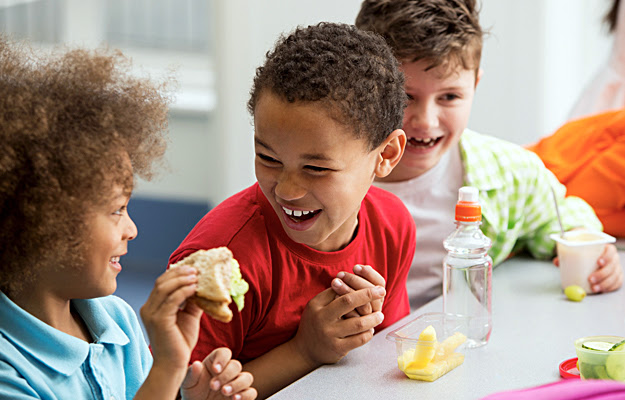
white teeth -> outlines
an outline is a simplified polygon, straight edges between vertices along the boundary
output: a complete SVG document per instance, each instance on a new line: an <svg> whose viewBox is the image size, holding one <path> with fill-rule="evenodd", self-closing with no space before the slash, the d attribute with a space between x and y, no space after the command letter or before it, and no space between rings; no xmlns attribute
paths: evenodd
<svg viewBox="0 0 625 400"><path fill-rule="evenodd" d="M115 257L112 257L110 261L111 262L116 263L114 262L119 262L120 258L119 256Z"/></svg>
<svg viewBox="0 0 625 400"><path fill-rule="evenodd" d="M421 145L427 146L428 147L432 147L436 142L438 138L418 138L412 137L411 140L413 140Z"/></svg>
<svg viewBox="0 0 625 400"><path fill-rule="evenodd" d="M291 216L300 217L304 215L306 215L313 212L312 210L292 210L285 207L282 207L282 208L287 215Z"/></svg>

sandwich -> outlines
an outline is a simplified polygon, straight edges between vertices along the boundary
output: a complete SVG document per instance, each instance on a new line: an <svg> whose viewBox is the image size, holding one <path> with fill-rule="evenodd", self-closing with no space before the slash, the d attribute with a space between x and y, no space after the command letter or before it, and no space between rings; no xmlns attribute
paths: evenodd
<svg viewBox="0 0 625 400"><path fill-rule="evenodd" d="M194 302L214 319L227 323L232 320L233 314L229 306L233 300L240 312L244 305L244 294L249 290L249 285L242 277L238 262L234 259L231 251L226 247L219 247L208 250L198 250L176 263L172 264L170 268L188 265L198 270L198 280L196 292L190 300Z"/></svg>

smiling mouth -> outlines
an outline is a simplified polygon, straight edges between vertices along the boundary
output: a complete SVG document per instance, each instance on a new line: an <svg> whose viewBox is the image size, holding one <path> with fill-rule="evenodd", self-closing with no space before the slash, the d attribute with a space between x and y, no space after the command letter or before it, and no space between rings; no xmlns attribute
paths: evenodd
<svg viewBox="0 0 625 400"><path fill-rule="evenodd" d="M118 263L120 260L120 256L115 256L117 257L111 257L110 262L113 263Z"/></svg>
<svg viewBox="0 0 625 400"><path fill-rule="evenodd" d="M301 222L309 220L313 218L321 212L321 209L316 210L294 210L281 206L284 212L292 221L297 222Z"/></svg>
<svg viewBox="0 0 625 400"><path fill-rule="evenodd" d="M413 147L426 148L432 147L439 143L443 136L439 136L441 137L433 138L425 138L421 139L421 138L410 137L408 140L408 144Z"/></svg>

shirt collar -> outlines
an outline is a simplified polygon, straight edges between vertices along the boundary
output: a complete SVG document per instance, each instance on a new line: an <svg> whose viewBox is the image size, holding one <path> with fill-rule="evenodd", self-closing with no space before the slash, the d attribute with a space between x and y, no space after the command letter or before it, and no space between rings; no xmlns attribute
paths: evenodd
<svg viewBox="0 0 625 400"><path fill-rule="evenodd" d="M46 365L64 375L70 375L83 364L90 351L90 344L56 329L41 321L18 306L0 291L0 322L0 333L21 352L26 352ZM124 345L129 343L129 339L96 298L87 300L72 300L76 309L85 322L97 344L103 344Z"/></svg>

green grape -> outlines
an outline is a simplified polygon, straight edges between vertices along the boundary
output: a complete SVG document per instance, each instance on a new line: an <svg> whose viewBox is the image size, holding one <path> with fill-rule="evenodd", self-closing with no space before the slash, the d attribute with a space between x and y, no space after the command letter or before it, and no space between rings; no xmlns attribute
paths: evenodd
<svg viewBox="0 0 625 400"><path fill-rule="evenodd" d="M585 297L586 293L583 288L577 285L571 285L567 287L566 287L564 291L564 292L566 296L569 300L578 302L582 301Z"/></svg>

